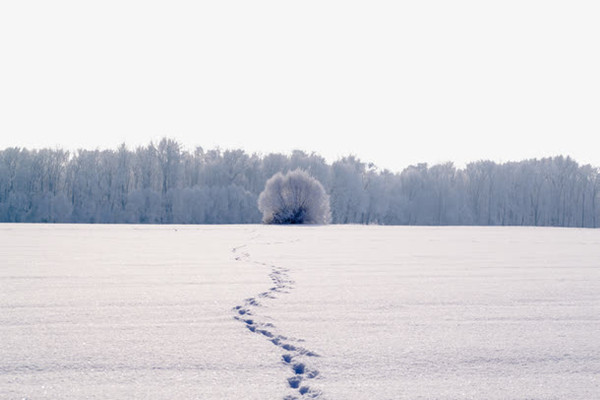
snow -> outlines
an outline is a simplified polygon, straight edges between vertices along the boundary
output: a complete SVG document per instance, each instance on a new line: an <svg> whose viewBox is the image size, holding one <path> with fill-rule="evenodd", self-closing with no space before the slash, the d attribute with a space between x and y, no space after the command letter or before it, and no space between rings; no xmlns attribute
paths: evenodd
<svg viewBox="0 0 600 400"><path fill-rule="evenodd" d="M600 230L535 228L324 226L261 226L24 225L2 224L0 232L0 399L98 398L273 399L296 398L353 399L593 399L600 393Z"/></svg>

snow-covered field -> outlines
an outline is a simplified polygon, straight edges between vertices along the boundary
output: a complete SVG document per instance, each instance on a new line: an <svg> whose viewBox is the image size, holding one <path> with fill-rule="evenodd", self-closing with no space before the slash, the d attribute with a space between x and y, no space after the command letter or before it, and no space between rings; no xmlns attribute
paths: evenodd
<svg viewBox="0 0 600 400"><path fill-rule="evenodd" d="M18 225L4 224L0 226L0 399L273 399L296 398L341 399L550 399L591 400L600 398L600 230L528 228L317 226L184 226Z"/></svg>

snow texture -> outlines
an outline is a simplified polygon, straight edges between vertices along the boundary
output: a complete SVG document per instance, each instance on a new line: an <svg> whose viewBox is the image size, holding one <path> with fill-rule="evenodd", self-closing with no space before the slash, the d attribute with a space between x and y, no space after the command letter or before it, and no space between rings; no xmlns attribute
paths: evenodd
<svg viewBox="0 0 600 400"><path fill-rule="evenodd" d="M0 225L0 399L198 398L205 399L522 399L594 399L600 391L600 282L600 232L595 230L535 228L455 228L336 226L196 226Z"/></svg>

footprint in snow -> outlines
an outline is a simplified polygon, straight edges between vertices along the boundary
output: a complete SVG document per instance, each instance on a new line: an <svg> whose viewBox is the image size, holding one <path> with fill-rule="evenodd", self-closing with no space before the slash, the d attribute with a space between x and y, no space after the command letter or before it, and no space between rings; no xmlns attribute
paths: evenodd
<svg viewBox="0 0 600 400"><path fill-rule="evenodd" d="M288 387L296 392L301 396L289 395L282 400L305 399L317 399L321 397L321 392L311 388L303 382L316 378L320 371L309 369L304 362L294 361L300 357L320 357L316 353L288 342L303 342L303 339L292 339L275 333L273 324L261 321L251 313L252 308L261 307L261 303L256 299L278 299L273 293L287 293L294 288L294 282L289 276L287 268L251 261L250 254L246 252L239 254L238 251L247 245L242 245L232 249L233 254L238 253L234 260L254 263L270 269L269 276L274 286L270 287L267 291L262 292L255 297L251 297L244 300L244 305L239 305L233 308L235 314L234 319L243 323L250 332L260 335L285 352L282 356L283 362L291 367L293 375L287 379Z"/></svg>

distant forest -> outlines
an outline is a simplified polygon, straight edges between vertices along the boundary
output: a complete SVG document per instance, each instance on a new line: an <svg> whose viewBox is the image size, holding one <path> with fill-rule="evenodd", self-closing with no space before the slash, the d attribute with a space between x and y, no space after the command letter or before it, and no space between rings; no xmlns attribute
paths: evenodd
<svg viewBox="0 0 600 400"><path fill-rule="evenodd" d="M388 225L505 225L597 227L600 222L600 177L598 168L580 164L568 157L545 158L498 164L490 161L474 161L461 170L450 163L435 165L417 164L398 172L382 170L353 156L343 158L330 164L321 156L296 150L291 154L250 155L242 150L205 150L199 147L192 152L184 150L175 140L164 139L157 143L131 150L123 145L116 150L79 150L73 153L53 149L31 150L16 148L0 149L0 222L193 224L259 223L262 219L257 207L257 199L268 178L277 173L301 168L320 181L330 196L333 223L383 224Z"/></svg>

